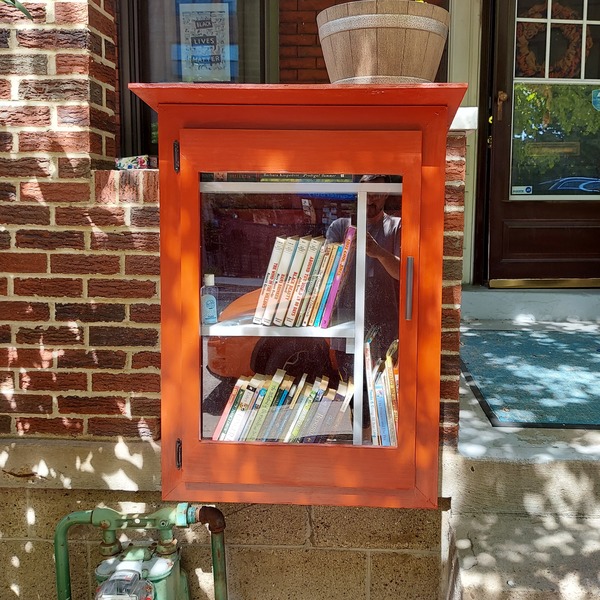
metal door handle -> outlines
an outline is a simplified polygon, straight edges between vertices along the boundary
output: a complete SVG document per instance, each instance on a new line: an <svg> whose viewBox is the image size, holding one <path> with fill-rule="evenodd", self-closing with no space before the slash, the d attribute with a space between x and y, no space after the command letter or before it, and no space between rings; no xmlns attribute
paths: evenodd
<svg viewBox="0 0 600 600"><path fill-rule="evenodd" d="M405 303L405 320L412 320L413 302L414 272L414 258L411 256L407 257L406 274Z"/></svg>
<svg viewBox="0 0 600 600"><path fill-rule="evenodd" d="M504 91L499 91L497 95L497 117L498 121L502 121L503 109L503 104L507 101L509 97L507 93Z"/></svg>

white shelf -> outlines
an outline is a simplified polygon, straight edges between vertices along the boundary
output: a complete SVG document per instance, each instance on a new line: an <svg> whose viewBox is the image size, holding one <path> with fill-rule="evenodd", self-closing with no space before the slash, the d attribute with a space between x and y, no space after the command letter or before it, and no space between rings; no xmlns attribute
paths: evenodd
<svg viewBox="0 0 600 600"><path fill-rule="evenodd" d="M328 338L336 337L343 338L354 338L356 334L355 321L349 321L333 325L327 328L313 327L303 327L271 326L259 325L252 323L252 315L231 321L225 321L212 325L202 325L200 332L202 336L240 337L247 336L270 337L295 337Z"/></svg>

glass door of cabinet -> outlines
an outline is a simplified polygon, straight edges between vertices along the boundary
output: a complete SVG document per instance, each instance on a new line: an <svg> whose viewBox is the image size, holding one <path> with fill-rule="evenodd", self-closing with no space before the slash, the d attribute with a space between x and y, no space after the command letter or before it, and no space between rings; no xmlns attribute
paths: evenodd
<svg viewBox="0 0 600 600"><path fill-rule="evenodd" d="M201 438L221 442L396 446L400 405L398 360L401 197L400 178L381 175L258 173L204 173L200 182L202 305L200 334L202 363L201 410Z"/></svg>

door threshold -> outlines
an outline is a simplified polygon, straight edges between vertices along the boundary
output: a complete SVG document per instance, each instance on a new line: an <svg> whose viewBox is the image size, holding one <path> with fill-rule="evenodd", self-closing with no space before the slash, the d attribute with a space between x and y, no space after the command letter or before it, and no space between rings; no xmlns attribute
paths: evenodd
<svg viewBox="0 0 600 600"><path fill-rule="evenodd" d="M490 288L495 289L562 289L571 288L575 289L590 288L600 288L600 278L566 278L564 279L491 279L488 284Z"/></svg>

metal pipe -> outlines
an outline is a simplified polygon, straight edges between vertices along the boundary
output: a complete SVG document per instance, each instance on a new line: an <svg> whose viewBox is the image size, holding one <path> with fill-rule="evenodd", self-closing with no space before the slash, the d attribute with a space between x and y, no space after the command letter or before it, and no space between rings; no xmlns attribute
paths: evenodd
<svg viewBox="0 0 600 600"><path fill-rule="evenodd" d="M224 540L225 519L223 513L217 508L210 506L203 506L195 510L195 517L196 521L207 525L211 534L211 548L212 554L215 600L227 600L228 596L227 585L226 562Z"/></svg>
<svg viewBox="0 0 600 600"><path fill-rule="evenodd" d="M225 520L223 513L215 507L209 506L193 507L186 503L181 503L175 508L169 506L149 515L127 515L108 508L100 508L72 513L63 518L56 527L54 540L55 548L57 595L57 600L71 600L71 587L67 535L71 526L79 524L94 525L102 530L103 540L101 547L101 554L108 557L117 554L121 551L121 545L117 538L116 531L120 529L157 529L159 534L157 549L162 555L174 553L178 545L173 535L172 526L185 527L197 522L208 525L211 536L211 544L214 578L215 600L228 600L224 538Z"/></svg>
<svg viewBox="0 0 600 600"><path fill-rule="evenodd" d="M68 530L74 525L81 524L92 524L92 510L73 512L65 517L58 523L55 531L54 542L55 562L57 589L57 600L71 600L71 586L67 534Z"/></svg>

